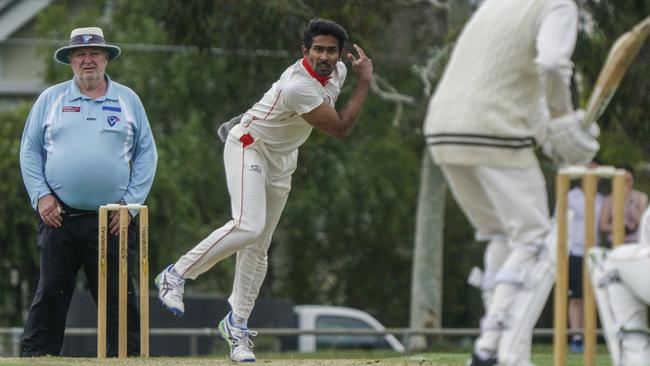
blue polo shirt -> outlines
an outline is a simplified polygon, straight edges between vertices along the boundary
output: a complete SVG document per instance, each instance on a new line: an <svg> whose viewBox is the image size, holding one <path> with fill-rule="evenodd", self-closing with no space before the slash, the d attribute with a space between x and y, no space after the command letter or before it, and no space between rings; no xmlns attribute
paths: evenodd
<svg viewBox="0 0 650 366"><path fill-rule="evenodd" d="M50 87L41 94L32 109L26 123L21 142L20 158L22 175L33 207L37 208L38 199L53 192L67 205L78 210L97 210L100 205L117 202L123 200L128 203L143 203L152 185L157 163L157 152L148 119L139 97L129 88L111 80L106 76L108 84L105 95L94 100L81 93L76 83L72 80Z"/></svg>

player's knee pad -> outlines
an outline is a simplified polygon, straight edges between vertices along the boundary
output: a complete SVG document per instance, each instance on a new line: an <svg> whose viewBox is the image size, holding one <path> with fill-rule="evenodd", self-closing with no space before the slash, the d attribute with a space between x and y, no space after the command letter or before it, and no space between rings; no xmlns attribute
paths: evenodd
<svg viewBox="0 0 650 366"><path fill-rule="evenodd" d="M496 273L484 271L478 267L473 267L469 274L467 279L467 283L472 286L475 287L481 291L481 296L484 307L485 312L487 313L490 304L492 300L492 297L495 284Z"/></svg>
<svg viewBox="0 0 650 366"><path fill-rule="evenodd" d="M500 365L521 365L529 361L532 338L532 330L542 311L554 283L554 277L555 267L553 263L545 260L540 260L533 267L530 274L526 280L525 285L517 295L513 304L510 310L511 325L504 330L499 346L498 357Z"/></svg>
<svg viewBox="0 0 650 366"><path fill-rule="evenodd" d="M606 268L607 249L596 247L589 250L587 262L593 289L602 326L606 342L610 355L613 360L620 360L620 347L618 335L621 326L617 324L610 300L611 300L607 288L610 283L615 280L615 273Z"/></svg>
<svg viewBox="0 0 650 366"><path fill-rule="evenodd" d="M508 245L507 238L501 235L497 235L492 238L488 243L485 250L484 255L484 265L487 270L494 272L498 272L498 269L501 267L511 251Z"/></svg>
<svg viewBox="0 0 650 366"><path fill-rule="evenodd" d="M611 251L600 248L592 248L589 253L588 260L588 266L597 302L598 309L608 349L615 366L636 365L647 365L650 360L650 344L647 332L647 309L645 305L625 282L618 270L624 267L616 259L626 258L634 248L619 247L613 251L618 252L616 257ZM642 274L637 273L637 276L648 278Z"/></svg>
<svg viewBox="0 0 650 366"><path fill-rule="evenodd" d="M614 361L615 366L650 366L650 336L646 330L630 330L622 329L620 333L621 355L620 362Z"/></svg>
<svg viewBox="0 0 650 366"><path fill-rule="evenodd" d="M530 365L530 357L532 341L532 331L545 305L554 283L555 273L556 234L553 230L543 242L537 243L538 251L535 255L534 264L523 267L525 276L521 277L515 271L513 279L522 278L521 289L517 294L508 313L512 319L511 326L505 328L499 343L498 354L499 365L508 366Z"/></svg>
<svg viewBox="0 0 650 366"><path fill-rule="evenodd" d="M467 283L481 290L482 298L484 304L485 312L487 313L491 302L494 288L496 284L496 277L504 262L510 252L510 249L507 244L507 240L503 235L493 236L487 245L484 254L484 270L474 266L469 275Z"/></svg>
<svg viewBox="0 0 650 366"><path fill-rule="evenodd" d="M635 244L628 244L618 247L610 251L607 258L608 265L618 273L621 281L642 301L646 304L650 305L650 270L650 246Z"/></svg>
<svg viewBox="0 0 650 366"><path fill-rule="evenodd" d="M607 263L618 276L619 283L613 283L608 289L610 293L613 314L622 327L619 333L621 352L620 365L626 366L633 365L650 365L650 340L648 336L647 321L647 309L646 305L650 304L650 261L650 246L635 244L629 244L615 248L608 254Z"/></svg>

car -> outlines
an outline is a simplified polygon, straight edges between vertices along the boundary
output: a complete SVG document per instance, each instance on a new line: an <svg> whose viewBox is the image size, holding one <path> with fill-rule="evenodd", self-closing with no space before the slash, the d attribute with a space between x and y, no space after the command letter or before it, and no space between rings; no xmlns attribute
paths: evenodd
<svg viewBox="0 0 650 366"><path fill-rule="evenodd" d="M175 316L162 306L156 294L150 294L150 326L152 333L150 355L155 356L187 356L208 355L214 352L216 329L222 315L227 314L230 309L227 297L219 296L190 294L184 297L186 309L191 309L181 318ZM364 311L343 306L321 305L296 305L292 301L280 299L263 298L256 300L256 308L249 321L250 329L295 329L301 331L348 328L384 331L385 327L371 315ZM293 352L312 352L325 349L371 349L404 352L404 347L394 335L324 334L315 335L301 334L299 335L282 335L277 337L278 342L271 345L280 351ZM96 329L96 315L94 303L88 291L75 291L66 324L67 334L61 354L66 356L83 357L95 357L96 339L90 331ZM82 331L71 335L70 329L78 329ZM208 316L204 314L219 314L216 316Z"/></svg>
<svg viewBox="0 0 650 366"><path fill-rule="evenodd" d="M295 305L293 309L297 317L298 328L302 330L335 329L345 328L352 329L370 329L378 331L385 331L385 327L371 315L366 312L352 308L339 306L321 305ZM320 334L316 335L298 335L298 352L312 352L325 349L387 349L402 353L406 351L404 346L393 334L379 335L337 334Z"/></svg>

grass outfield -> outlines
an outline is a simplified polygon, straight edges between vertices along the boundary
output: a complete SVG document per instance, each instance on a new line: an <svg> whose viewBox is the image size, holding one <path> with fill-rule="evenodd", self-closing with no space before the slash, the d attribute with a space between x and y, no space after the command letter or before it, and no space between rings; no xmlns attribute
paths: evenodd
<svg viewBox="0 0 650 366"><path fill-rule="evenodd" d="M313 354L276 353L257 353L258 360L257 364L270 365L305 366L309 365L322 366L371 365L428 365L451 366L463 366L467 357L467 353L422 353L407 355L398 355L394 353L376 352L357 352L340 351L336 352L320 352ZM31 365L66 366L95 365L172 366L235 365L224 356L212 356L210 357L179 358L163 357L154 357L146 359L131 358L127 360L110 359L101 361L93 358L72 358L48 357L27 359L7 358L0 358L0 366L18 366ZM533 362L538 366L552 366L552 352L536 351L533 357ZM569 354L567 358L567 366L583 366L583 360L581 355ZM611 366L608 356L603 353L598 353L596 366Z"/></svg>

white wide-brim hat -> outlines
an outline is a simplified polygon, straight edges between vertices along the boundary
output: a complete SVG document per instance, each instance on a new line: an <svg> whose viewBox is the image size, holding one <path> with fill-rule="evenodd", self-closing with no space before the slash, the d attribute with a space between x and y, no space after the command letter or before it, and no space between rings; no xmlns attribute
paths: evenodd
<svg viewBox="0 0 650 366"><path fill-rule="evenodd" d="M84 28L77 28L72 31L70 37L69 45L62 47L55 51L54 56L55 60L64 64L69 64L68 54L72 49L84 47L96 47L105 49L108 53L108 59L111 60L116 58L120 55L121 50L118 46L107 44L105 41L102 29L98 27L86 27Z"/></svg>

